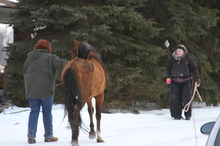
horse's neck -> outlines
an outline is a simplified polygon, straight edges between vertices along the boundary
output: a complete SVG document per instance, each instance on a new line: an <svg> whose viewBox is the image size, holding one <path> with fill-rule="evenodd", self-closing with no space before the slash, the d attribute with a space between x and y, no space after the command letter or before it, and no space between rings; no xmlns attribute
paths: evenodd
<svg viewBox="0 0 220 146"><path fill-rule="evenodd" d="M78 58L76 54L72 54L71 60Z"/></svg>
<svg viewBox="0 0 220 146"><path fill-rule="evenodd" d="M98 62L98 60L94 57L90 56L92 57L90 57L86 59L92 62Z"/></svg>

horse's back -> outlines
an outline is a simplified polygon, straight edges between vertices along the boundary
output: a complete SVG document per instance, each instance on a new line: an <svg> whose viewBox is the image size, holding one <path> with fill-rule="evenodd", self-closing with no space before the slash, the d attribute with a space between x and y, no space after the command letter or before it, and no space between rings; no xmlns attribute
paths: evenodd
<svg viewBox="0 0 220 146"><path fill-rule="evenodd" d="M62 78L67 68L71 68L75 70L79 86L80 86L81 91L84 98L90 98L95 96L99 94L104 91L105 87L105 76L104 71L102 67L98 61L95 60L97 59L85 60L80 58L76 58L78 59L71 60L64 66L61 77Z"/></svg>

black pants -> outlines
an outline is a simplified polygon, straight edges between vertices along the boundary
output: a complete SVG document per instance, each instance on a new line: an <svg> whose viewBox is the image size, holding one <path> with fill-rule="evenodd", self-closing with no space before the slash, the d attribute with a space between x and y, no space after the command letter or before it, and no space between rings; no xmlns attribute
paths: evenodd
<svg viewBox="0 0 220 146"><path fill-rule="evenodd" d="M170 85L171 95L170 104L170 108L171 116L174 117L181 117L182 115L182 110L185 105L189 102L191 98L192 84L192 80L188 80L190 81L186 81L182 83L180 83L172 82ZM184 115L187 116L191 116L191 104L187 112L184 112Z"/></svg>

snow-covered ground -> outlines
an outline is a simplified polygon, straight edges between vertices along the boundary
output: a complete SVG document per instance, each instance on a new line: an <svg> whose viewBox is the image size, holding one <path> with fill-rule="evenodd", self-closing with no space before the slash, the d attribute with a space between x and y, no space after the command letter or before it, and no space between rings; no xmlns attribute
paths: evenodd
<svg viewBox="0 0 220 146"><path fill-rule="evenodd" d="M173 120L170 116L169 109L145 111L140 111L140 114L122 113L115 113L109 114L103 113L101 123L102 137L105 141L105 143L96 143L96 139L89 139L87 134L80 130L79 143L82 146L205 146L208 136L200 133L200 127L205 123L216 120L219 114L220 107L202 107L202 108L193 108L193 115L192 119L188 121L184 120ZM5 110L5 114L1 113L0 116L0 146L22 146L31 145L27 143L27 128L29 109L30 108L10 107ZM53 116L54 136L59 138L59 142L49 143L44 143L44 132L42 118L42 113L39 117L37 135L36 139L37 141L36 145L42 146L47 145L56 145L69 146L71 139L71 132L66 117L62 123L64 112L64 108L62 104L53 105ZM87 108L85 105L81 113L83 121L89 127L89 117L87 112Z"/></svg>

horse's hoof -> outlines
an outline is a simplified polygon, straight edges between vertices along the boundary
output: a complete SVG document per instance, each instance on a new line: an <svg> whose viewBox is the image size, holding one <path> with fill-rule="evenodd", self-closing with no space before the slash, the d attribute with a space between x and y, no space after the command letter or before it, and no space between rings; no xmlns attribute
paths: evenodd
<svg viewBox="0 0 220 146"><path fill-rule="evenodd" d="M73 140L71 143L72 146L79 146L78 141L77 140Z"/></svg>
<svg viewBox="0 0 220 146"><path fill-rule="evenodd" d="M90 132L89 134L89 138L92 139L96 138L96 133L94 132Z"/></svg>
<svg viewBox="0 0 220 146"><path fill-rule="evenodd" d="M72 146L79 146L79 144L75 142L74 142L70 144L72 144Z"/></svg>
<svg viewBox="0 0 220 146"><path fill-rule="evenodd" d="M104 143L105 141L101 139L97 139L97 143Z"/></svg>

